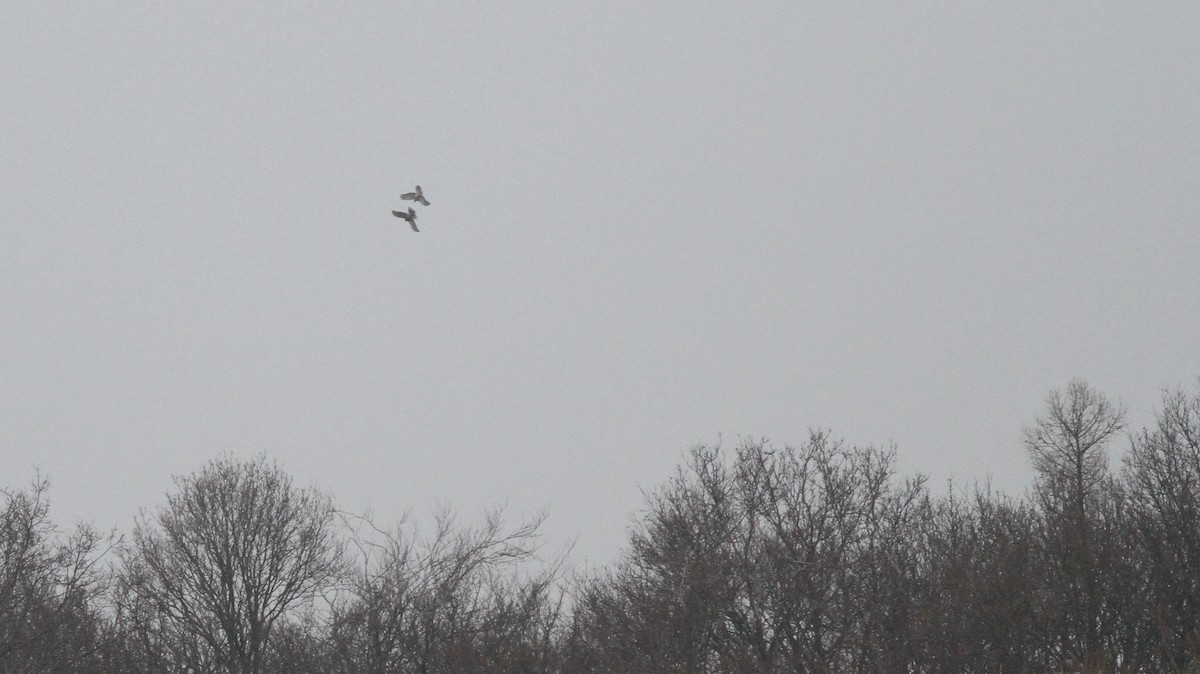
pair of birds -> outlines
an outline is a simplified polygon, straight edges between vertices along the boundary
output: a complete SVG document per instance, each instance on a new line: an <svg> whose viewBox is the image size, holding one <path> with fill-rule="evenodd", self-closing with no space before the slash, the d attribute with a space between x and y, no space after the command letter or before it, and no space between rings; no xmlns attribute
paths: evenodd
<svg viewBox="0 0 1200 674"><path fill-rule="evenodd" d="M428 207L431 203L425 199L421 187L417 185L414 191L402 194L400 199L414 201ZM407 213L393 210L392 213L397 217L407 221L415 232L419 232L416 223L417 214L413 208L409 206Z"/></svg>

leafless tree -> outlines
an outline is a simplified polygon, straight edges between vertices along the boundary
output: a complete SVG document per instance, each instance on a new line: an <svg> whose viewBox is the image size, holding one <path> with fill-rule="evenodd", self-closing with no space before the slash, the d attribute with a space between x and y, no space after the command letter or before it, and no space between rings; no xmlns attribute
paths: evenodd
<svg viewBox="0 0 1200 674"><path fill-rule="evenodd" d="M1077 378L1069 383L1065 392L1053 390L1046 396L1044 413L1024 430L1025 444L1040 480L1039 488L1048 506L1069 509L1073 517L1083 524L1088 497L1095 493L1107 476L1106 443L1124 427L1125 411L1122 405L1113 402L1082 380Z"/></svg>
<svg viewBox="0 0 1200 674"><path fill-rule="evenodd" d="M335 648L328 635L329 612L325 606L304 611L294 620L278 625L272 637L264 671L286 674L328 674L337 671L337 661Z"/></svg>
<svg viewBox="0 0 1200 674"><path fill-rule="evenodd" d="M352 537L359 547L359 569L352 577L348 593L334 607L330 632L338 672L363 674L541 672L556 671L554 645L563 605L558 581L561 561L544 567L536 563L542 516L506 529L501 510L493 510L474 526L459 525L450 510L437 515L433 536L426 538L398 527L390 531L375 529L368 520L359 519L359 533Z"/></svg>
<svg viewBox="0 0 1200 674"><path fill-rule="evenodd" d="M762 571L758 574L764 581L763 604L779 661L784 670L834 668L849 672L867 660L890 659L875 649L883 644L865 645L863 627L883 617L873 610L881 598L874 591L883 590L888 566L899 561L890 545L889 517L904 520L903 510L920 494L920 481L896 493L891 481L894 471L894 453L873 448L849 448L821 433L814 433L805 446L783 448L770 458L763 482L763 496L752 514L763 534ZM882 621L872 627L890 628Z"/></svg>
<svg viewBox="0 0 1200 674"><path fill-rule="evenodd" d="M1117 654L1111 651L1112 623L1106 619L1106 593L1113 580L1109 563L1115 555L1111 533L1119 527L1111 501L1119 490L1107 470L1106 444L1124 427L1124 407L1114 403L1080 379L1072 379L1064 393L1054 389L1046 396L1044 413L1025 432L1025 444L1037 472L1036 490L1042 512L1040 524L1050 586L1045 589L1057 602L1048 621L1057 630L1057 668L1115 666Z"/></svg>
<svg viewBox="0 0 1200 674"><path fill-rule="evenodd" d="M234 674L257 674L262 671L268 643L277 624L326 589L342 570L335 509L330 497L312 488L298 488L284 471L261 456L244 462L227 456L210 462L196 474L175 478L178 492L168 496L167 504L152 517L143 514L137 522L130 546L124 550L124 581L128 590L155 610L150 619L159 623L162 630L181 632L206 645L218 667Z"/></svg>
<svg viewBox="0 0 1200 674"><path fill-rule="evenodd" d="M924 500L921 479L897 487L891 483L894 454L874 448L850 448L817 432L803 446L775 448L764 442L743 442L732 459L718 447L696 447L674 479L648 496L647 509L632 532L629 551L614 571L596 577L581 590L575 613L570 671L689 672L881 671L892 664L904 668L910 641L904 633L905 614L881 610L880 603L904 594L915 570L905 548L905 532L912 526Z"/></svg>
<svg viewBox="0 0 1200 674"><path fill-rule="evenodd" d="M1200 668L1200 568L1200 390L1200 385L1191 396L1181 389L1165 391L1155 428L1142 430L1133 436L1131 451L1127 459L1127 480L1137 523L1138 538L1143 551L1152 605L1140 618L1152 626L1158 643L1158 670L1173 672L1195 671Z"/></svg>
<svg viewBox="0 0 1200 674"><path fill-rule="evenodd" d="M115 637L105 655L106 671L115 674L156 674L160 672L186 672L189 668L199 672L219 672L224 668L216 653L205 640L160 610L154 598L142 590L146 579L134 576L134 570L127 566L118 573L114 586L108 614L109 628Z"/></svg>
<svg viewBox="0 0 1200 674"><path fill-rule="evenodd" d="M49 519L48 480L38 477L28 490L0 490L0 672L21 672L38 673L83 671L96 668L105 635L96 604L105 587L106 575L99 563L114 540L83 524L68 534L63 534Z"/></svg>
<svg viewBox="0 0 1200 674"><path fill-rule="evenodd" d="M913 671L948 672L1007 672L1050 671L1055 668L1048 664L1051 642L1044 624L1041 541L1038 534L1037 513L1031 503L1002 496L984 485L967 492L953 490L933 501L919 524L921 532L911 540L919 569L913 597L912 638L916 643Z"/></svg>

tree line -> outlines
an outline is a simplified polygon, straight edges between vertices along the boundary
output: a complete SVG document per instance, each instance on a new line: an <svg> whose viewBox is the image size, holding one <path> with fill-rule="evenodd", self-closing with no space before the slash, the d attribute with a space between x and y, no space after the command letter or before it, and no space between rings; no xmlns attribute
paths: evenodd
<svg viewBox="0 0 1200 674"><path fill-rule="evenodd" d="M893 448L851 446L821 430L795 446L745 440L735 447L699 446L690 450L673 476L648 493L617 561L601 570L573 571L564 556L546 558L537 518L508 525L499 510L467 523L444 511L426 536L402 522L387 526L340 510L330 495L299 484L268 458L221 457L177 480L164 505L141 515L127 536L80 525L65 531L50 519L47 480L0 494L0 672L193 673L454 673L1037 672L1200 672L1200 390L1165 390L1153 427L1128 430L1124 407L1079 379L1047 395L1041 412L1024 430L1024 443L1037 477L1025 494L1010 497L982 485L934 492L923 477L898 477ZM1128 445L1118 466L1109 462L1109 452L1122 441Z"/></svg>

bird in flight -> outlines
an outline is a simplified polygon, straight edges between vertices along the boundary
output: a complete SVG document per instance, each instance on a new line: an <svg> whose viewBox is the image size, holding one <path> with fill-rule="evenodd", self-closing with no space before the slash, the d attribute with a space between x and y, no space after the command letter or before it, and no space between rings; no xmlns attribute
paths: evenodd
<svg viewBox="0 0 1200 674"><path fill-rule="evenodd" d="M416 219L417 215L413 208L409 207L407 213L393 210L393 215L404 220L408 221L414 232L419 232L416 223Z"/></svg>
<svg viewBox="0 0 1200 674"><path fill-rule="evenodd" d="M421 187L417 185L414 191L402 194L400 199L415 201L425 206L429 206L430 202L425 199Z"/></svg>

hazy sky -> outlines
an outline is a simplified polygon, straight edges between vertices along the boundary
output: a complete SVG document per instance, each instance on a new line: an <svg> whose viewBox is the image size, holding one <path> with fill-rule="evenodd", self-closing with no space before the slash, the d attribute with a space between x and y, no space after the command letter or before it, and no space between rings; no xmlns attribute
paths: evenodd
<svg viewBox="0 0 1200 674"><path fill-rule="evenodd" d="M1019 439L1049 390L1077 375L1128 404L1134 424L1149 424L1162 386L1195 382L1200 356L1200 3L719 3L714 2L493 3L3 3L0 14L0 487L26 485L38 466L53 479L54 518L127 528L138 508L162 504L172 474L191 472L219 453L268 453L304 483L317 482L349 508L372 507L385 522L449 502L467 516L501 502L515 515L546 509L552 544L578 535L577 559L607 562L616 552L645 489L665 481L690 445L752 437L797 444L815 427L858 444L897 445L901 470L1022 490L1032 476ZM388 213L417 182L433 205L419 208L419 235Z"/></svg>

